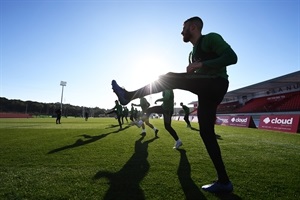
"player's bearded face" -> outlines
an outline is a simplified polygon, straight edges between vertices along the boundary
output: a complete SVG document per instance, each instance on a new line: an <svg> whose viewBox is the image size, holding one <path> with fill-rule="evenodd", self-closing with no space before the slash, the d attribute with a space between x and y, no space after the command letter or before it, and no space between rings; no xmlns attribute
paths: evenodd
<svg viewBox="0 0 300 200"><path fill-rule="evenodd" d="M191 32L189 26L190 25L185 24L183 28L183 30L181 34L183 35L183 41L185 42L189 42L191 37Z"/></svg>

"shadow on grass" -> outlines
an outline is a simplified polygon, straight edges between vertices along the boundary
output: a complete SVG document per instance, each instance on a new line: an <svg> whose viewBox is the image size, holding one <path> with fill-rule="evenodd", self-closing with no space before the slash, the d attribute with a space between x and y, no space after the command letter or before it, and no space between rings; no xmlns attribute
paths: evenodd
<svg viewBox="0 0 300 200"><path fill-rule="evenodd" d="M118 130L103 134L95 136L91 136L86 134L80 135L83 136L86 140L79 139L73 144L62 147L49 151L47 154L50 154L57 153L57 152L72 148L74 148L88 144L92 143L101 139L111 134L116 133L117 133L126 129L130 127L131 126L127 126L122 129L118 129Z"/></svg>
<svg viewBox="0 0 300 200"><path fill-rule="evenodd" d="M242 200L242 198L237 195L233 193L229 193L231 194L216 194L215 196L219 198L221 200Z"/></svg>
<svg viewBox="0 0 300 200"><path fill-rule="evenodd" d="M145 199L144 193L140 186L140 183L147 174L149 170L150 166L147 160L148 154L148 147L149 143L153 142L157 138L155 137L149 140L142 142L146 134L142 134L141 138L135 142L135 152L123 167L117 172L113 173L106 171L101 171L97 172L93 178L95 180L105 178L109 180L110 187L105 195L104 200L113 199L137 199L141 200Z"/></svg>
<svg viewBox="0 0 300 200"><path fill-rule="evenodd" d="M196 128L192 127L191 126L191 130L196 131L198 131L199 133L200 130Z"/></svg>
<svg viewBox="0 0 300 200"><path fill-rule="evenodd" d="M195 199L199 200L203 200L207 199L192 179L191 176L191 167L187 157L186 152L184 149L177 149L180 153L180 161L177 173L179 180L183 190L186 197L185 199L188 200L195 200ZM215 194L216 197L221 200L241 200L241 198L237 195L233 193L229 193L231 194Z"/></svg>
<svg viewBox="0 0 300 200"><path fill-rule="evenodd" d="M119 125L117 125L111 124L111 125L105 128L105 129L109 129L117 127L119 127Z"/></svg>
<svg viewBox="0 0 300 200"><path fill-rule="evenodd" d="M216 138L220 140L224 140L223 139L220 135L216 134Z"/></svg>
<svg viewBox="0 0 300 200"><path fill-rule="evenodd" d="M193 200L197 199L202 200L206 199L206 198L195 183L192 179L191 176L191 167L187 157L186 152L184 149L177 149L180 153L180 161L179 166L177 172L178 177L184 193L186 197L186 200Z"/></svg>
<svg viewBox="0 0 300 200"><path fill-rule="evenodd" d="M216 134L216 138L220 140L224 140L223 139L220 135ZM200 130L196 128L192 127L191 126L191 130L196 131L198 131L199 133Z"/></svg>

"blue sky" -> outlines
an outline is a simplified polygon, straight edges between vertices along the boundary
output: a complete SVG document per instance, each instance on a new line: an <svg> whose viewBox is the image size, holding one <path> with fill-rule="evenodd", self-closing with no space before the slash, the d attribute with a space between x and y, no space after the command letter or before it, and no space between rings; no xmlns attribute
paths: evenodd
<svg viewBox="0 0 300 200"><path fill-rule="evenodd" d="M29 100L48 103L60 102L61 96L61 90L60 81L66 81L67 85L64 89L63 103L89 107L112 108L116 97L111 88L111 80L114 79L128 90L135 90L156 79L159 75L169 72L184 72L188 63L188 55L192 48L191 43L183 43L181 33L184 21L193 16L200 16L204 22L203 34L214 32L220 33L236 52L239 59L237 64L228 67L228 71L230 84L229 91L243 87L300 70L300 0L253 0L195 1L183 0L156 1L132 0L128 1L74 0L2 0L0 4L1 21L0 40L0 96L13 99ZM175 90L175 101L178 106L180 102L188 103L198 99L195 95L186 91ZM160 93L146 97L153 104L156 99L161 97Z"/></svg>

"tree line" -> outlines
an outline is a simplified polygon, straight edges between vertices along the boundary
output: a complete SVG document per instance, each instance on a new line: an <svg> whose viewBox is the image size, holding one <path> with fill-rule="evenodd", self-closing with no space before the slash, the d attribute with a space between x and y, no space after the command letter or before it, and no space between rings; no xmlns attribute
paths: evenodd
<svg viewBox="0 0 300 200"><path fill-rule="evenodd" d="M9 113L22 113L34 115L39 116L43 115L48 116L54 116L56 115L55 111L61 108L61 104L59 102L55 103L44 103L32 101L12 100L2 97L0 97L0 112ZM79 106L76 106L68 104L63 104L62 115L63 116L83 117L85 112L88 112L89 116L94 117L104 116L104 112L107 110L96 107L92 108Z"/></svg>

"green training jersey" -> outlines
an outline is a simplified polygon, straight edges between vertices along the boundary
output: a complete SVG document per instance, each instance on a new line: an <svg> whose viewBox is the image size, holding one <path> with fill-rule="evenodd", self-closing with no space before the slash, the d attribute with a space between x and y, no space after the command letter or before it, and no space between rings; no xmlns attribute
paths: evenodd
<svg viewBox="0 0 300 200"><path fill-rule="evenodd" d="M185 114L189 114L190 112L190 110L187 106L183 105L182 104L183 111L184 109Z"/></svg>
<svg viewBox="0 0 300 200"><path fill-rule="evenodd" d="M132 105L130 112L131 115L135 114L134 113L134 107Z"/></svg>
<svg viewBox="0 0 300 200"><path fill-rule="evenodd" d="M117 115L121 116L123 113L123 107L119 104L115 106L116 111Z"/></svg>
<svg viewBox="0 0 300 200"><path fill-rule="evenodd" d="M123 112L124 116L127 116L129 112L128 108L126 107L125 106Z"/></svg>
<svg viewBox="0 0 300 200"><path fill-rule="evenodd" d="M142 97L141 99L140 97L140 105L143 112L146 112L147 108L151 105L150 104L146 99L147 98Z"/></svg>
<svg viewBox="0 0 300 200"><path fill-rule="evenodd" d="M232 64L237 58L235 53L230 46L219 34L215 33L210 33L206 35L202 35L199 40L194 46L192 51L189 56L189 64L198 61L202 61L203 67L194 72L202 75L206 75L209 77L222 77L228 80L228 76L226 66Z"/></svg>
<svg viewBox="0 0 300 200"><path fill-rule="evenodd" d="M164 110L173 111L174 109L174 95L173 90L164 90L162 94L163 98L161 100L163 101L162 105L161 105Z"/></svg>

